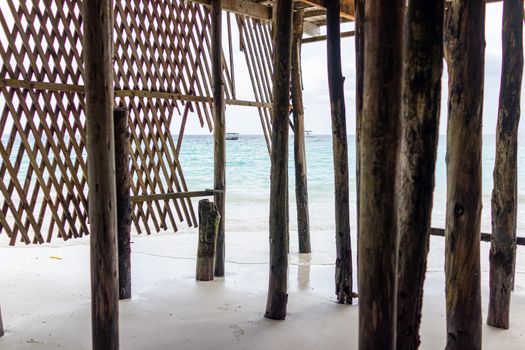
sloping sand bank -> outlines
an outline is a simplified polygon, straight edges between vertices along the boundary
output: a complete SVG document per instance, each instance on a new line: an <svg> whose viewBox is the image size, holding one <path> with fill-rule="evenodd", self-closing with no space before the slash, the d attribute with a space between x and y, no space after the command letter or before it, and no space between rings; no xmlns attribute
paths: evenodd
<svg viewBox="0 0 525 350"><path fill-rule="evenodd" d="M120 302L120 327L121 349L357 349L358 306L337 305L333 294L334 258L334 240L330 231L318 231L312 237L313 254L307 255L290 254L289 288L289 316L285 322L268 321L263 318L266 300L268 247L267 232L232 233L227 236L227 275L225 279L198 283L194 281L197 235L193 233L164 234L133 238L133 300ZM0 247L0 298L6 334L0 341L0 349L91 349L89 274L89 248L87 239L62 245L35 247ZM446 336L445 327L443 238L433 238L427 276L422 329L422 349L444 349ZM525 349L525 248L518 248L518 271L512 309L511 330L503 331L484 326L484 349ZM488 244L482 244L482 268L483 308L485 316L488 299ZM292 241L291 252L296 251L296 244Z"/></svg>

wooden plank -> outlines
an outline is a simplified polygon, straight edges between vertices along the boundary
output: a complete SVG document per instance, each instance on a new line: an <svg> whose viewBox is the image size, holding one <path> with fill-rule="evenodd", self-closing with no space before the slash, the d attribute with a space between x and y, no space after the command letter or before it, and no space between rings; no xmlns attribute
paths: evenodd
<svg viewBox="0 0 525 350"><path fill-rule="evenodd" d="M490 294L487 324L499 328L508 329L510 322L509 314L515 267L516 255L517 191L518 175L517 171L518 141L518 129L520 117L520 110L521 90L523 74L523 0L505 0L503 4L503 30L502 39L503 59L499 103L498 120L496 134L496 156L493 174L494 187L492 194L492 239L490 253Z"/></svg>
<svg viewBox="0 0 525 350"><path fill-rule="evenodd" d="M327 36L325 35L319 35L321 36L316 36L308 38L304 38L302 42L305 43L311 43L325 41L327 40ZM340 35L341 38L346 38L355 36L355 31L351 30L353 31L349 31L341 32Z"/></svg>
<svg viewBox="0 0 525 350"><path fill-rule="evenodd" d="M354 20L355 18L354 4L354 0L341 0L340 12L340 16L347 19ZM327 2L332 0L296 0L294 1L299 1L316 7L325 8L325 10L327 6Z"/></svg>
<svg viewBox="0 0 525 350"><path fill-rule="evenodd" d="M190 198L199 197L214 196L217 191L211 189L207 189L202 191L189 191L183 192L163 193L155 194L139 195L131 196L131 203L137 203L153 201L162 200L169 200L173 199Z"/></svg>
<svg viewBox="0 0 525 350"><path fill-rule="evenodd" d="M481 169L483 93L484 79L485 27L485 0L458 0L451 2L446 13L445 34L445 57L447 61L449 84L447 137L447 198L445 255L447 342L446 348L450 350L471 349L482 349L481 271L480 266L480 232L482 197L482 173Z"/></svg>
<svg viewBox="0 0 525 350"><path fill-rule="evenodd" d="M361 125L360 164L360 207L359 216L361 233L359 239L359 349L396 349L397 256L398 244L396 207L397 193L396 183L400 125L402 78L402 44L405 0L385 1L365 1L366 20L364 24L365 37L364 60L364 87L363 116Z"/></svg>
<svg viewBox="0 0 525 350"><path fill-rule="evenodd" d="M398 225L399 239L397 313L397 350L417 349L420 343L419 330L421 321L424 283L429 245L429 228L430 228L439 127L443 57L443 35L444 1L409 0L407 4L404 50L404 77L402 122L398 190L401 195L398 198Z"/></svg>
<svg viewBox="0 0 525 350"><path fill-rule="evenodd" d="M349 175L348 164L348 147L344 93L344 78L342 74L340 29L340 0L332 0L327 5L327 55L328 79L331 115L334 171L335 215L336 256L335 287L338 302L344 304L352 304L353 292L353 280L352 257L350 233Z"/></svg>
<svg viewBox="0 0 525 350"><path fill-rule="evenodd" d="M270 242L270 269L268 295L266 307L265 318L280 320L285 319L288 299L287 287L288 269L288 220L287 209L288 175L288 139L291 60L293 0L277 0L274 12L277 16L274 28L273 43L274 50L273 61L273 99L274 107L272 131L271 137L272 141L271 157L270 214L269 220Z"/></svg>
<svg viewBox="0 0 525 350"><path fill-rule="evenodd" d="M259 4L255 2L244 0L222 0L222 9L226 11L231 12L236 14L255 18L261 20L268 21L272 20L272 12L271 7ZM190 1L204 5L211 6L213 0L190 0Z"/></svg>
<svg viewBox="0 0 525 350"><path fill-rule="evenodd" d="M83 44L85 65L87 142L88 164L91 273L92 327L92 346L94 350L118 350L119 346L117 246L116 209L115 156L114 152L113 115L114 94L113 83L113 2L109 0L92 0L83 2L83 19L84 31Z"/></svg>

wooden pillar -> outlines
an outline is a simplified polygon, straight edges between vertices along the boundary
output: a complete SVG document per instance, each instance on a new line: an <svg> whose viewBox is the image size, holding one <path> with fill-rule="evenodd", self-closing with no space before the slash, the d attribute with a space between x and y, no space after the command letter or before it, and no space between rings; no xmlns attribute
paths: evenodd
<svg viewBox="0 0 525 350"><path fill-rule="evenodd" d="M386 1L365 1L366 21L364 25L365 31L365 49L363 117L361 127L360 172L360 229L364 234L360 234L359 295L359 345L361 350L370 349L392 349L396 347L397 254L396 175L399 138L402 77L402 48L404 0Z"/></svg>
<svg viewBox="0 0 525 350"><path fill-rule="evenodd" d="M220 219L220 215L215 204L206 199L204 199L199 201L199 236L197 257L196 270L196 280L201 281L210 281L214 279L214 263L216 248L216 240Z"/></svg>
<svg viewBox="0 0 525 350"><path fill-rule="evenodd" d="M226 156L225 133L225 116L224 87L222 71L222 0L215 0L211 2L211 25L212 29L211 42L211 50L213 89L213 108L214 130L214 189L220 191L215 193L214 197L214 201L219 211L221 218L218 231L215 261L215 276L220 277L224 276L225 252L225 197L226 175Z"/></svg>
<svg viewBox="0 0 525 350"><path fill-rule="evenodd" d="M481 327L482 321L480 283L480 225L482 188L481 181L482 117L484 75L485 19L485 0L458 0L450 3L447 11L445 31L445 54L448 64L449 88L447 141L447 192L445 265L446 285L447 349L481 349Z"/></svg>
<svg viewBox="0 0 525 350"><path fill-rule="evenodd" d="M295 172L295 186L297 213L297 218L299 249L300 253L311 253L308 201L306 156L304 128L304 113L302 87L301 56L302 39L303 31L304 10L300 9L294 13L293 24L292 65L291 81L292 89L291 89L293 108L294 132L294 150Z"/></svg>
<svg viewBox="0 0 525 350"><path fill-rule="evenodd" d="M348 153L344 91L344 78L342 74L341 59L340 16L340 0L326 2L327 18L327 48L328 80L331 110L333 145L335 200L336 246L337 251L335 281L337 299L339 303L352 303L352 285L353 281L352 270L352 260L350 234L349 183L348 160Z"/></svg>
<svg viewBox="0 0 525 350"><path fill-rule="evenodd" d="M490 293L487 323L492 326L505 329L509 328L509 321L510 303L515 261L516 245L517 203L517 160L518 128L520 116L520 103L523 72L523 0L505 0L503 6L503 32L502 36L503 60L500 90L496 146L496 155L493 175L494 187L492 194L492 237L490 255Z"/></svg>
<svg viewBox="0 0 525 350"><path fill-rule="evenodd" d="M397 328L397 350L417 350L420 343L419 332L423 294L423 285L425 277L429 244L431 216L434 185L434 175L439 134L439 125L443 48L444 1L408 0L404 53L404 73L400 165L400 172L398 207L398 226L399 238Z"/></svg>
<svg viewBox="0 0 525 350"><path fill-rule="evenodd" d="M114 112L115 161L117 212L117 230L119 278L119 300L131 299L131 251L130 244L131 222L131 205L130 190L132 181L129 163L130 157L130 148L128 120L128 112L124 109L118 108Z"/></svg>
<svg viewBox="0 0 525 350"><path fill-rule="evenodd" d="M85 85L88 167L90 238L91 270L92 326L92 349L108 350L119 348L118 308L118 291L116 205L113 110L114 100L113 75L113 41L112 37L113 27L113 0L91 0L83 2L84 50Z"/></svg>
<svg viewBox="0 0 525 350"><path fill-rule="evenodd" d="M361 233L359 216L360 210L360 162L361 156L360 149L361 131L363 104L364 70L364 0L355 0L355 37L356 83L356 128L355 141L356 163L356 205L357 217L356 224L357 230L356 234L357 244L356 254L357 268L357 278L359 278L359 242Z"/></svg>
<svg viewBox="0 0 525 350"><path fill-rule="evenodd" d="M288 269L287 250L288 224L286 210L287 205L288 173L288 139L291 61L292 27L293 0L277 0L274 5L277 16L274 26L273 79L273 116L272 130L270 208L269 226L270 234L270 270L268 296L265 317L270 319L281 320L285 319L288 295L287 290L287 273Z"/></svg>

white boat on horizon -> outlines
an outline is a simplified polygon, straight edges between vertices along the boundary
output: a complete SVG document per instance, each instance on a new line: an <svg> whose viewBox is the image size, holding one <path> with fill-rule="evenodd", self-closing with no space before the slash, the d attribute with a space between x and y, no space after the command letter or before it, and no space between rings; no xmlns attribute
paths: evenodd
<svg viewBox="0 0 525 350"><path fill-rule="evenodd" d="M238 140L239 136L239 134L237 133L226 133L226 140Z"/></svg>

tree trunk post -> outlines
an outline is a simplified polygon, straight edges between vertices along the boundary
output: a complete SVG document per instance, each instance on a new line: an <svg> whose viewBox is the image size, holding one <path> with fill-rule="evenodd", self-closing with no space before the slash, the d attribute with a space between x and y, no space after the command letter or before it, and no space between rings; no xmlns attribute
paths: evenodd
<svg viewBox="0 0 525 350"><path fill-rule="evenodd" d="M495 327L509 329L509 318L511 294L513 283L516 247L517 203L517 160L518 128L520 116L520 103L523 72L523 0L505 0L503 4L503 32L502 36L503 58L499 104L496 146L496 155L493 175L494 187L492 194L492 237L490 253L490 294L487 324Z"/></svg>
<svg viewBox="0 0 525 350"><path fill-rule="evenodd" d="M365 1L365 51L363 116L361 126L360 169L360 230L367 234L361 234L359 240L360 249L359 280L359 345L361 350L372 349L394 349L396 345L397 264L398 238L397 231L396 176L400 131L401 111L403 19L405 4L404 0L388 1Z"/></svg>
<svg viewBox="0 0 525 350"><path fill-rule="evenodd" d="M336 247L337 253L335 278L336 292L338 303L352 304L352 287L353 281L350 229L348 153L344 91L344 78L342 74L341 59L340 16L340 0L327 1L327 49L328 79L331 109L333 149L335 196Z"/></svg>
<svg viewBox="0 0 525 350"><path fill-rule="evenodd" d="M222 0L215 0L211 2L211 25L212 29L211 42L212 77L213 81L213 109L214 131L214 188L221 192L216 192L214 196L214 201L219 211L221 218L219 225L217 237L217 243L215 259L215 276L219 277L223 277L225 272L224 264L225 260L225 198L226 176L226 156L225 133L225 118L224 85L222 71Z"/></svg>
<svg viewBox="0 0 525 350"><path fill-rule="evenodd" d="M130 245L131 223L131 211L132 211L130 194L131 182L131 173L129 165L131 145L129 140L128 113L125 109L117 108L114 112L115 163L116 184L117 202L117 229L119 277L119 300L131 299L131 250Z"/></svg>
<svg viewBox="0 0 525 350"><path fill-rule="evenodd" d="M359 216L360 210L360 177L361 141L361 129L363 109L364 65L364 0L355 0L355 43L356 77L356 133L355 138L356 160L356 209L357 213L356 226L357 228L356 233L357 247L356 251L357 271L357 279L359 279L359 242L361 233Z"/></svg>
<svg viewBox="0 0 525 350"><path fill-rule="evenodd" d="M439 130L439 125L443 48L444 1L408 0L404 49L404 75L400 163L399 197L398 202L398 230L399 236L397 320L397 350L417 350L420 343L419 332L423 294L423 287L427 263L434 184L434 178Z"/></svg>
<svg viewBox="0 0 525 350"><path fill-rule="evenodd" d="M308 203L307 174L305 140L304 113L302 87L301 54L303 28L304 10L300 9L294 13L293 22L292 66L291 81L292 88L291 90L293 107L294 133L294 150L295 172L295 186L297 213L298 239L300 253L311 253L309 217Z"/></svg>
<svg viewBox="0 0 525 350"><path fill-rule="evenodd" d="M484 72L485 23L485 0L457 0L449 4L446 17L445 36L445 54L448 64L449 86L447 143L447 194L445 263L446 287L447 349L481 349L482 322L480 280L480 249L481 183L482 119Z"/></svg>
<svg viewBox="0 0 525 350"><path fill-rule="evenodd" d="M292 35L293 0L277 0L274 5L277 16L274 24L273 83L273 119L272 128L270 209L269 225L270 235L270 270L268 294L265 317L270 319L279 320L285 319L288 296L287 291L287 275L288 269L287 250L288 224L286 212L287 203L286 199L288 186L288 141L290 86Z"/></svg>
<svg viewBox="0 0 525 350"><path fill-rule="evenodd" d="M198 248L196 270L196 280L201 281L210 281L214 279L214 263L216 248L216 241L218 229L220 222L220 214L215 204L206 199L204 199L199 201L199 233Z"/></svg>
<svg viewBox="0 0 525 350"><path fill-rule="evenodd" d="M119 348L118 308L118 296L117 218L113 112L114 99L113 76L113 0L90 0L83 2L83 21L84 33L83 42L85 75L84 73L86 110L88 166L91 274L92 322L92 345L94 350L114 350Z"/></svg>

